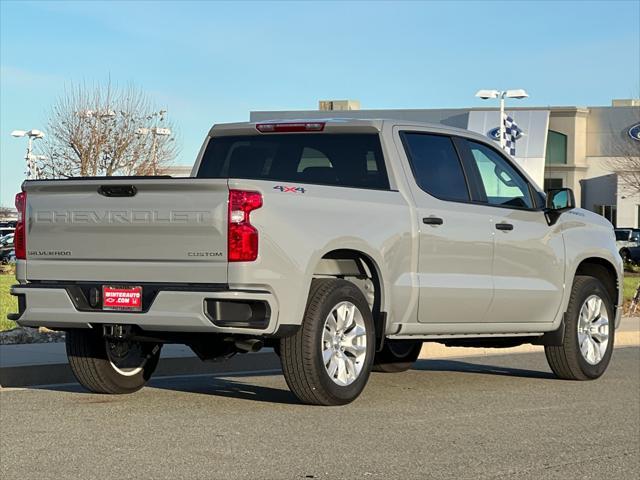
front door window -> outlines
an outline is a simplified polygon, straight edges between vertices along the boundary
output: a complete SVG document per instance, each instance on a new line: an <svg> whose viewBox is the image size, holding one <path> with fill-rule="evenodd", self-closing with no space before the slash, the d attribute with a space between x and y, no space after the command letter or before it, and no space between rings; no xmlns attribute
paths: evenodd
<svg viewBox="0 0 640 480"><path fill-rule="evenodd" d="M501 156L490 148L479 143L468 141L469 146L483 185L487 201L490 205L514 208L533 208L534 204L527 181Z"/></svg>

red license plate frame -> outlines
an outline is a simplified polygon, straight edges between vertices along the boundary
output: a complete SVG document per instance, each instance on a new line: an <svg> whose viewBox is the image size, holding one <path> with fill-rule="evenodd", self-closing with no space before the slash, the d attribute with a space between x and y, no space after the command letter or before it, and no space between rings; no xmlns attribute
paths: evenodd
<svg viewBox="0 0 640 480"><path fill-rule="evenodd" d="M141 312L143 307L142 300L143 289L142 286L120 285L102 285L102 309L108 311Z"/></svg>

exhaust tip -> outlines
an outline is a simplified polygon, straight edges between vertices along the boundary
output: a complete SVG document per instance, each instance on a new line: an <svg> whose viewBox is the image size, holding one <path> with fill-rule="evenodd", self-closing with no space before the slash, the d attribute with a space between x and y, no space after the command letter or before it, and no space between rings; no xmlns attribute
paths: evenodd
<svg viewBox="0 0 640 480"><path fill-rule="evenodd" d="M249 353L253 353L257 352L262 349L263 345L263 341L258 339L237 339L234 343L237 349L242 352Z"/></svg>

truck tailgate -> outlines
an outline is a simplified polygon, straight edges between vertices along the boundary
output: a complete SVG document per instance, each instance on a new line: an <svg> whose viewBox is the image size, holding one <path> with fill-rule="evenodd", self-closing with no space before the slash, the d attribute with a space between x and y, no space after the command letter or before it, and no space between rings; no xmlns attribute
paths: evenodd
<svg viewBox="0 0 640 480"><path fill-rule="evenodd" d="M227 283L227 219L228 187L226 179L163 178L129 179L121 177L117 179L66 180L25 182L23 189L27 192L27 251L26 276L29 281L38 280L185 283Z"/></svg>

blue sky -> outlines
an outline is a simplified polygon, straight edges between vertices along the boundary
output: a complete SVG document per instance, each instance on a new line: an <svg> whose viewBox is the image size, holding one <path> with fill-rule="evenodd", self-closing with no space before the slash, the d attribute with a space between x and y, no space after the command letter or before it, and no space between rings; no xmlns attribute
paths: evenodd
<svg viewBox="0 0 640 480"><path fill-rule="evenodd" d="M483 106L473 95L478 88L526 88L532 97L518 105L609 105L612 98L638 97L640 88L640 1L536 2L278 2L147 1L143 2L109 1L28 2L0 0L0 203L10 205L23 177L25 141L8 135L14 129L45 128L49 108L70 82L112 82L122 85L133 82L150 94L159 107L167 108L180 133L181 152L178 163L192 164L206 132L213 123L248 120L250 110L315 109L319 98L352 98L361 100L363 108L422 108Z"/></svg>

